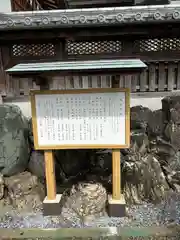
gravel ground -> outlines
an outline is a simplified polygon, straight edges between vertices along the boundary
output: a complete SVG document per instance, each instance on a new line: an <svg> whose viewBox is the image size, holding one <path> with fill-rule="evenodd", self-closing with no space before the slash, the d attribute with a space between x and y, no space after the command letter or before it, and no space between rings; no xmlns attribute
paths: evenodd
<svg viewBox="0 0 180 240"><path fill-rule="evenodd" d="M115 218L103 217L94 221L82 225L80 219L76 219L75 216L68 216L68 221L61 216L57 217L47 217L43 216L41 212L33 213L21 213L14 211L8 212L0 216L0 228L51 228L74 227L124 227L122 226L129 227L142 227L157 226L171 224L180 224L180 193L175 193L171 194L168 194L168 196L165 200L158 204L154 205L155 204L146 203L136 206L138 205L129 206L127 210L127 217L121 218Z"/></svg>

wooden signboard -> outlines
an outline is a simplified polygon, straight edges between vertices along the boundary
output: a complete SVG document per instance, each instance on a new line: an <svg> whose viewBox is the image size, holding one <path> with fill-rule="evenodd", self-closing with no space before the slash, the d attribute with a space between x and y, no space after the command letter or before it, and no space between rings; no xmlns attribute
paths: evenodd
<svg viewBox="0 0 180 240"><path fill-rule="evenodd" d="M46 175L47 197L45 200L44 204L51 203L53 204L61 200L56 193L56 186L54 162L52 149L93 149L98 148L109 149L113 149L112 155L113 169L112 175L113 189L112 200L119 200L121 197L121 187L120 152L120 148L128 148L130 145L130 94L128 89L109 88L107 89L92 89L70 90L38 90L31 91L31 96L32 118L34 141L34 145L36 150L45 150L45 167ZM55 207L55 213L57 213L57 209ZM118 203L115 201L115 207Z"/></svg>
<svg viewBox="0 0 180 240"><path fill-rule="evenodd" d="M32 122L33 126L34 141L35 149L40 150L67 149L87 149L104 148L113 149L128 148L130 143L130 122L129 89L110 88L112 89L92 89L70 90L45 90L43 91L39 90L31 91Z"/></svg>

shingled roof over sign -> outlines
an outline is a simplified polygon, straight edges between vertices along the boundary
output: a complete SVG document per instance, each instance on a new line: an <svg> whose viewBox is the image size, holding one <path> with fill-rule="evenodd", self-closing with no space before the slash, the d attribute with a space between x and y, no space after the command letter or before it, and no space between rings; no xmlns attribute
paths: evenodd
<svg viewBox="0 0 180 240"><path fill-rule="evenodd" d="M165 5L142 6L120 7L97 8L75 9L66 9L46 11L29 11L6 13L0 13L0 30L30 29L40 29L51 28L84 27L114 26L126 24L135 24L167 22L180 22L180 4L169 4Z"/></svg>

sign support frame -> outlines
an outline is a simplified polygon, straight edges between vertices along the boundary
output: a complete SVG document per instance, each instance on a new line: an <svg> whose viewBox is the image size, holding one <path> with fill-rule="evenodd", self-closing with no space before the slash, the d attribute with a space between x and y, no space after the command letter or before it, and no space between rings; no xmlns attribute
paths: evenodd
<svg viewBox="0 0 180 240"><path fill-rule="evenodd" d="M47 200L52 200L56 199L56 186L55 171L55 167L54 158L52 150L47 151L47 149L44 153L45 163L46 180L47 192Z"/></svg>

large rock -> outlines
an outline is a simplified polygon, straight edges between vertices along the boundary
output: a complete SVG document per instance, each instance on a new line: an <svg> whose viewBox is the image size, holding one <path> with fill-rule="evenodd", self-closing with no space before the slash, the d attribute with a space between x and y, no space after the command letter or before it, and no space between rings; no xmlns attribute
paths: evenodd
<svg viewBox="0 0 180 240"><path fill-rule="evenodd" d="M147 129L148 123L150 120L152 115L152 111L148 108L141 106L135 106L131 108L130 116L131 124L131 129Z"/></svg>
<svg viewBox="0 0 180 240"><path fill-rule="evenodd" d="M180 192L180 152L176 152L175 154L169 158L169 161L164 164L162 164L163 171L165 174L169 184L173 190Z"/></svg>
<svg viewBox="0 0 180 240"><path fill-rule="evenodd" d="M34 149L34 140L33 133L32 122L32 118L29 118L28 121L28 138L31 149Z"/></svg>
<svg viewBox="0 0 180 240"><path fill-rule="evenodd" d="M5 186L7 190L7 197L9 201L13 206L15 208L19 210L36 211L41 210L42 206L42 201L45 197L45 193L44 186L39 182L37 177L32 175L28 172L24 172L7 178L5 178Z"/></svg>
<svg viewBox="0 0 180 240"><path fill-rule="evenodd" d="M167 190L169 190L169 186L166 180L166 178L163 172L160 164L157 158L152 153L148 153L145 143L139 148L135 142L131 148L129 154L125 158L125 163L123 167L122 178L124 179L123 184L123 190L127 203L132 203L139 204L145 201L160 201L163 197Z"/></svg>
<svg viewBox="0 0 180 240"><path fill-rule="evenodd" d="M166 139L178 150L180 150L180 140L179 142L180 136L180 124L177 124L170 122L168 123L167 124L164 131L164 135L165 139Z"/></svg>
<svg viewBox="0 0 180 240"><path fill-rule="evenodd" d="M164 136L178 151L180 148L179 138L180 136L180 96L172 95L174 96L170 96L166 97L162 100L162 104L163 120L165 124Z"/></svg>
<svg viewBox="0 0 180 240"><path fill-rule="evenodd" d="M162 99L162 107L163 117L163 121L166 123L171 122L176 124L180 124L180 96L174 95L173 96L169 96Z"/></svg>
<svg viewBox="0 0 180 240"><path fill-rule="evenodd" d="M156 110L152 112L152 115L150 119L149 118L148 127L148 131L149 135L153 137L156 136L162 136L164 128L163 118L163 114L161 109L157 110Z"/></svg>
<svg viewBox="0 0 180 240"><path fill-rule="evenodd" d="M131 142L132 144L136 143L138 147L142 146L142 144L145 144L148 148L149 141L148 137L144 130L145 129L139 129L135 130L131 130Z"/></svg>
<svg viewBox="0 0 180 240"><path fill-rule="evenodd" d="M33 150L31 153L30 160L28 166L28 170L34 175L40 178L40 179L44 179L45 177L45 166L44 151L37 151Z"/></svg>
<svg viewBox="0 0 180 240"><path fill-rule="evenodd" d="M175 157L177 152L173 145L162 138L160 137L158 137L149 142L151 143L149 144L150 148L150 152L158 157L159 163L160 161L161 166L169 164L168 165L172 163L173 159L175 160Z"/></svg>
<svg viewBox="0 0 180 240"><path fill-rule="evenodd" d="M0 105L0 171L3 175L8 176L19 173L25 170L27 166L29 158L29 154L28 133L28 128L27 119L23 116L21 111L20 108L14 105Z"/></svg>
<svg viewBox="0 0 180 240"><path fill-rule="evenodd" d="M180 171L180 151L176 152L174 155L173 157L172 155L170 162L169 160L168 165L172 170L173 171Z"/></svg>
<svg viewBox="0 0 180 240"><path fill-rule="evenodd" d="M44 151L32 150L30 157L30 159L28 165L28 171L29 171L34 175L38 177L41 182L44 182L45 178L45 166ZM56 158L54 158L55 162L55 166L56 180L60 181L58 182L63 182L67 180L65 175L62 169L61 168L60 164L58 164L57 160L56 162Z"/></svg>
<svg viewBox="0 0 180 240"><path fill-rule="evenodd" d="M93 221L93 219L100 217L106 214L106 210L107 194L105 188L99 183L90 183L86 182L88 183L80 183L72 186L71 190L69 191L65 191L62 196L61 200L62 208L61 216L62 216L65 223L69 225L73 226L73 222L79 222L80 227L81 226L88 223L89 221Z"/></svg>

